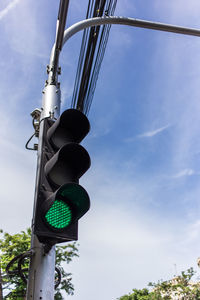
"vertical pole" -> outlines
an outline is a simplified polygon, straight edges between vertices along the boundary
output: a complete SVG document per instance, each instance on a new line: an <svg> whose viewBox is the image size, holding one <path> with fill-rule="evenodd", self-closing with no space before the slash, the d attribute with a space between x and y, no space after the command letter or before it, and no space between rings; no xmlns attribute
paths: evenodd
<svg viewBox="0 0 200 300"><path fill-rule="evenodd" d="M50 63L47 69L48 75L48 80L43 91L42 112L41 111L38 149L38 153L35 191L32 227L33 230L33 224L38 191L40 169L41 165L42 144L44 132L44 126L43 119L47 117L58 118L60 114L60 106L61 98L60 85L57 79L59 71L58 64L59 66L59 57L62 47L63 37L67 14L68 10L69 0L60 0L60 3L58 15L55 43L50 58ZM55 246L47 253L44 252L44 246L38 240L37 236L34 235L32 230L31 244L31 248L34 252L34 254L31 258L30 263L28 281L26 299L31 300L42 299L47 300L53 300L54 298L55 265Z"/></svg>
<svg viewBox="0 0 200 300"><path fill-rule="evenodd" d="M44 252L44 245L39 242L36 235L32 234L31 243L31 248L34 253L31 258L29 270L28 282L26 299L29 300L43 299L54 300L54 291L55 269L55 246L47 253ZM33 220L34 222L34 217L35 209L37 198L39 178L40 168L40 164L42 151L43 129L44 128L43 119L47 117L51 117L58 118L60 113L60 101L61 95L59 87L59 84L55 85L48 85L44 88L43 95L42 111L40 121L40 127L38 147L38 158L37 162L36 183L34 204L33 215ZM31 226L33 227L33 221Z"/></svg>

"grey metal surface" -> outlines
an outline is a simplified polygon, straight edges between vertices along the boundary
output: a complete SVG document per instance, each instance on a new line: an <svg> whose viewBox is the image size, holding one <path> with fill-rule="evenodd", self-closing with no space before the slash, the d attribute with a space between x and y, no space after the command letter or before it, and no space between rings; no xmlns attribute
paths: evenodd
<svg viewBox="0 0 200 300"><path fill-rule="evenodd" d="M111 24L126 25L130 26L143 28L169 32L187 35L198 36L200 36L200 30L198 29L178 26L162 23L143 20L132 18L123 17L115 16L107 16L103 17L99 17L88 19L78 22L66 29L64 33L63 44L64 45L69 38L79 31L88 27L107 24Z"/></svg>
<svg viewBox="0 0 200 300"><path fill-rule="evenodd" d="M53 85L48 85L44 88L43 92L42 107L41 120L46 117L52 116L50 117L54 118L58 118L60 114L60 104L61 92L59 86Z"/></svg>
<svg viewBox="0 0 200 300"><path fill-rule="evenodd" d="M53 300L54 298L55 262L55 246L50 250L48 254L44 254L44 249L42 244L40 243L35 235L32 235L31 244L31 248L34 252L30 262L28 282L26 300L46 299ZM39 177L41 156L42 150L43 128L43 119L47 117L58 118L60 114L60 101L61 95L59 85L48 85L43 89L42 109L40 119L40 127L38 149L37 169L36 178L35 194L33 214L33 221L34 217L36 203L37 199L37 194L39 183Z"/></svg>
<svg viewBox="0 0 200 300"><path fill-rule="evenodd" d="M60 3L59 11L58 16L57 23L55 44L56 46L55 48L60 50L61 52L62 48L63 40L63 35L65 28L67 13L68 12L69 0L61 0Z"/></svg>
<svg viewBox="0 0 200 300"><path fill-rule="evenodd" d="M57 24L55 42L56 47L54 46L52 50L51 59L52 64L47 67L48 80L43 91L42 105L40 118L39 139L38 143L36 181L33 213L32 230L33 226L39 183L39 179L41 163L43 132L44 125L43 120L48 117L55 119L59 118L60 112L61 95L60 86L58 82L58 77L59 69L58 71L59 56L62 46L63 35L69 3L69 0L60 0L60 5ZM55 261L55 245L46 255L44 252L44 247L38 240L37 236L32 233L31 244L31 248L34 252L34 254L31 258L30 263L26 299L29 300L44 299L53 300L54 299Z"/></svg>
<svg viewBox="0 0 200 300"><path fill-rule="evenodd" d="M111 24L126 25L136 27L149 29L174 33L186 35L196 36L200 37L200 31L199 29L183 27L174 25L168 24L137 19L117 16L106 16L102 17L97 17L83 20L74 24L64 31L63 46L67 41L68 39L78 32L86 28L99 25ZM48 83L51 84L58 74L57 69L59 56L58 55L55 48L55 43L52 49L50 59L49 67L50 71L49 74Z"/></svg>
<svg viewBox="0 0 200 300"><path fill-rule="evenodd" d="M55 246L50 250L48 254L44 255L44 251L43 246L38 240L35 234L32 239L32 247L34 254L31 259L31 265L29 273L28 285L27 292L27 299L46 299L53 300L55 291L54 290L55 267Z"/></svg>
<svg viewBox="0 0 200 300"><path fill-rule="evenodd" d="M56 84L57 82L57 75L59 64L59 56L62 49L63 42L63 38L66 21L67 13L68 12L69 0L60 0L60 3L58 16L56 28L56 32L55 43L52 51L54 52L52 53L53 59L52 64L49 65L49 72L48 83L49 85Z"/></svg>
<svg viewBox="0 0 200 300"><path fill-rule="evenodd" d="M183 27L174 25L157 22L155 22L131 18L116 16L105 16L103 17L97 17L83 20L74 24L64 31L63 46L67 41L68 39L78 32L86 28L99 25L111 24L126 25L136 27L149 29L174 33L186 35L196 36L200 37L200 31L199 29ZM48 83L50 84L56 80L58 75L58 62L59 56L56 50L56 43L52 48L50 59L49 68L49 74Z"/></svg>

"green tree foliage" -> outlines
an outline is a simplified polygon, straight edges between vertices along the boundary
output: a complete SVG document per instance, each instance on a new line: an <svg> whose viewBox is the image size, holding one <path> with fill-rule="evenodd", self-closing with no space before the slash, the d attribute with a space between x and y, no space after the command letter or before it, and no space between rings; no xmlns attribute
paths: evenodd
<svg viewBox="0 0 200 300"><path fill-rule="evenodd" d="M147 300L151 298L149 298L150 294L148 290L148 289L145 288L140 290L138 289L133 289L133 293L121 297L120 300Z"/></svg>
<svg viewBox="0 0 200 300"><path fill-rule="evenodd" d="M149 283L149 287L151 287L151 292L148 288L140 289L133 289L133 293L128 294L121 297L117 300L162 300L160 299L168 300L172 299L187 300L200 300L200 282L191 283L191 279L195 273L192 267L186 271L181 273L181 275L175 277L171 280L167 281L162 281L162 280L157 283Z"/></svg>
<svg viewBox="0 0 200 300"><path fill-rule="evenodd" d="M30 228L25 231L23 231L17 234L11 235L8 233L4 233L1 229L0 248L0 299L4 298L3 297L3 290L5 294L4 299L14 300L18 299L19 300L24 299L26 291L26 285L23 281L18 274L14 274L8 277L6 273L6 267L10 261L19 255L30 250L31 231ZM55 295L55 300L60 300L64 299L61 292L65 292L68 294L73 294L74 288L72 282L72 278L70 273L66 273L62 265L64 262L69 263L71 262L73 258L78 256L78 250L75 242L64 246L56 246L56 265L59 269L62 275L62 279L61 283L56 290ZM30 260L26 259L23 265L23 269L27 269ZM17 268L17 263L14 263L12 267L11 271Z"/></svg>

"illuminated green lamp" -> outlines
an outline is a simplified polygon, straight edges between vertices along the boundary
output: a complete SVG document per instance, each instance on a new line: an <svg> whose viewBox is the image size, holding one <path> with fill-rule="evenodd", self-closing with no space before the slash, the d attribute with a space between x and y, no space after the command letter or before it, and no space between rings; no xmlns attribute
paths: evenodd
<svg viewBox="0 0 200 300"><path fill-rule="evenodd" d="M47 212L45 216L45 218L48 224L53 227L57 229L61 229L66 227L71 223L72 217L72 212L69 206L64 201L60 200L55 200L55 201L51 207Z"/></svg>
<svg viewBox="0 0 200 300"><path fill-rule="evenodd" d="M74 183L65 184L54 193L45 203L45 216L44 214L45 223L51 227L51 228L57 230L55 231L63 230L71 224L75 222L79 219L89 210L90 204L89 196L83 187L78 184Z"/></svg>

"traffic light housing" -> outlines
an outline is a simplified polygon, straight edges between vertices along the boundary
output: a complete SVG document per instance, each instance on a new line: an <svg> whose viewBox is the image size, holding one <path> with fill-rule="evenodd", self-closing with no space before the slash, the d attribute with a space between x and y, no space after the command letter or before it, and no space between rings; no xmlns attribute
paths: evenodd
<svg viewBox="0 0 200 300"><path fill-rule="evenodd" d="M81 112L75 109L68 109L62 113L58 120L53 121L49 118L43 120L44 124L41 156L39 170L39 176L38 185L36 193L37 198L34 219L34 232L37 236L40 242L51 244L51 245L62 242L76 240L78 239L78 220L89 210L90 204L90 200L86 191L79 183L79 178L87 171L90 166L90 158L88 152L79 144L88 133L90 128L89 122L86 116Z"/></svg>

